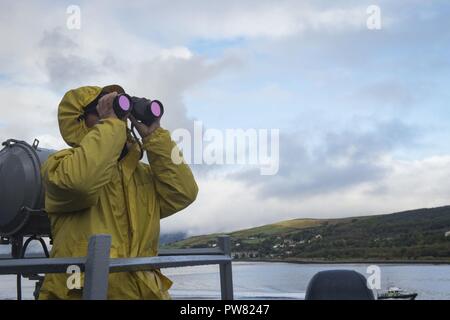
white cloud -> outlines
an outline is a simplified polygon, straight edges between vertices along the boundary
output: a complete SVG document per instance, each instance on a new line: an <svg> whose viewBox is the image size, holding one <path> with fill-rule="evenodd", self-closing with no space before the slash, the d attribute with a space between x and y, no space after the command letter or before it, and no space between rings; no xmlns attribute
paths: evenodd
<svg viewBox="0 0 450 320"><path fill-rule="evenodd" d="M184 47L176 47L168 49L163 49L161 52L161 57L164 61L171 58L175 58L187 60L191 59L193 56L193 54L188 48Z"/></svg>
<svg viewBox="0 0 450 320"><path fill-rule="evenodd" d="M414 161L399 161L387 157L382 160L384 166L389 167L392 173L378 182L368 182L332 192L314 194L307 197L283 199L279 198L264 198L259 195L256 188L249 187L246 183L227 178L218 176L198 181L200 192L197 200L192 206L162 222L162 232L169 232L182 231L192 235L220 232L228 232L296 218L335 218L389 213L412 209L447 205L450 192L450 156L443 156Z"/></svg>
<svg viewBox="0 0 450 320"><path fill-rule="evenodd" d="M322 8L310 2L302 1L263 1L259 0L247 1L239 1L231 0L226 3L207 1L171 1L169 6L164 2L154 2L149 5L145 4L136 5L133 24L137 29L154 28L161 35L165 36L169 34L176 39L184 39L199 38L216 40L238 38L276 38L290 36L310 31L319 31L332 32L350 30L357 30L365 27L366 15L366 5L344 5L340 8ZM146 18L151 12L157 12L157 15L151 15L151 25ZM151 30L147 31L152 34Z"/></svg>
<svg viewBox="0 0 450 320"><path fill-rule="evenodd" d="M0 87L0 101L2 101L1 112L3 126L0 126L0 137L2 141L8 138L13 138L26 141L32 143L34 139L39 136L50 138L55 142L56 146L61 146L62 140L60 137L59 130L57 126L57 118L56 107L60 99L54 92L40 88L15 85L4 85Z"/></svg>

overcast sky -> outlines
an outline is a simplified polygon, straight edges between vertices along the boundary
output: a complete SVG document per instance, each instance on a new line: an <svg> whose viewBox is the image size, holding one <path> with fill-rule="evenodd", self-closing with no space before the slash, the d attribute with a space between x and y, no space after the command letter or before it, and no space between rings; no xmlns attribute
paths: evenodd
<svg viewBox="0 0 450 320"><path fill-rule="evenodd" d="M280 169L276 176L261 176L259 170L249 166L232 167L196 165L194 169L200 190L197 201L186 210L163 221L162 232L183 231L194 234L235 230L293 218L323 218L387 213L402 210L450 204L450 106L450 3L446 1L399 0L395 1L290 1L223 1L127 1L125 6L123 1L3 1L0 13L0 96L1 102L0 139L15 138L32 142L35 137L41 140L41 146L57 149L67 148L59 134L56 116L58 102L67 90L84 85L105 85L118 82L131 94L161 99L166 107L163 124L168 129L191 128L194 120L201 120L205 128L225 129L280 129ZM381 10L381 30L367 29L367 7L376 4ZM68 5L78 5L81 11L81 29L67 29Z"/></svg>

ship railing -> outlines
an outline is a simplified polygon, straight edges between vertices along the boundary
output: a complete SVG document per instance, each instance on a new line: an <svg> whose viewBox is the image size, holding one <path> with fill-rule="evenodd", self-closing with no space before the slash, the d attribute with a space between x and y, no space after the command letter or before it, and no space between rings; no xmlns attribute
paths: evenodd
<svg viewBox="0 0 450 320"><path fill-rule="evenodd" d="M160 250L159 255L154 257L118 258L110 258L111 235L99 234L91 237L89 241L87 256L78 258L43 258L9 259L0 260L0 275L9 275L59 273L67 273L69 266L73 271L73 266L78 266L80 271L84 273L83 300L103 300L107 299L109 273L121 272L150 271L155 269L207 265L219 265L221 294L221 300L233 300L232 260L231 253L231 244L229 236L219 236L217 248L171 249Z"/></svg>

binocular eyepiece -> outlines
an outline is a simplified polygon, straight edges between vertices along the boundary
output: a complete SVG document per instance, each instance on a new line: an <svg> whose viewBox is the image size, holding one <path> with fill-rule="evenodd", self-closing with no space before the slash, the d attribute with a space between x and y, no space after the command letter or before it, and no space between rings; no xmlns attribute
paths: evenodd
<svg viewBox="0 0 450 320"><path fill-rule="evenodd" d="M118 94L113 101L113 109L117 117L121 119L125 117L130 111L131 108L132 110L132 101L130 96L126 94Z"/></svg>
<svg viewBox="0 0 450 320"><path fill-rule="evenodd" d="M164 109L163 105L160 101L156 100L150 100L146 98L132 97L126 94L118 94L113 101L113 109L115 113L118 118L124 118L127 114L131 113L137 120L143 123L148 126L152 124L156 120L162 117L164 113Z"/></svg>

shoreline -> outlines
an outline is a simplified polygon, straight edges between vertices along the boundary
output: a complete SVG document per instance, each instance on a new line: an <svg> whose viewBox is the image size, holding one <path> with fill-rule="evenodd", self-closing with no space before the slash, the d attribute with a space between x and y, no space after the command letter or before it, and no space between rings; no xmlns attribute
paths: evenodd
<svg viewBox="0 0 450 320"><path fill-rule="evenodd" d="M450 260L334 260L330 261L324 260L311 260L293 259L289 260L279 259L233 259L233 262L270 262L281 263L304 264L388 264L395 265L393 264L414 265L450 265Z"/></svg>
<svg viewBox="0 0 450 320"><path fill-rule="evenodd" d="M304 264L392 264L415 265L450 265L450 259L444 260L404 260L400 259L394 260L383 260L371 259L365 260L361 259L349 260L318 260L310 259L312 260L300 259L233 259L233 262L270 262L281 263ZM32 259L35 258L46 258L40 254L36 254L30 253L26 258ZM5 254L0 254L0 260L12 259L11 255Z"/></svg>

